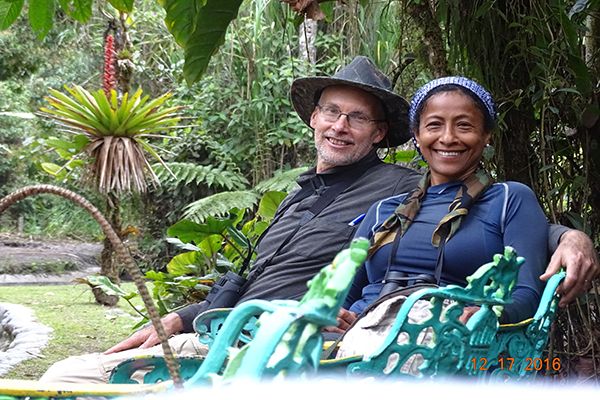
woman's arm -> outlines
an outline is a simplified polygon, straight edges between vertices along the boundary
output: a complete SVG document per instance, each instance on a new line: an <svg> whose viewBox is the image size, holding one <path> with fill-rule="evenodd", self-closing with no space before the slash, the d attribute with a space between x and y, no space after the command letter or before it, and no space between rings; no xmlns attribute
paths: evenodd
<svg viewBox="0 0 600 400"><path fill-rule="evenodd" d="M526 261L521 267L518 277L516 287L513 293L513 303L506 306L501 319L503 323L510 322L514 323L533 316L539 304L544 284L539 278L545 269L547 258L548 226L545 216L532 190L528 187L522 184L514 182L508 182L508 198L505 211L503 240L505 246L511 246L516 250L518 255L524 257Z"/></svg>

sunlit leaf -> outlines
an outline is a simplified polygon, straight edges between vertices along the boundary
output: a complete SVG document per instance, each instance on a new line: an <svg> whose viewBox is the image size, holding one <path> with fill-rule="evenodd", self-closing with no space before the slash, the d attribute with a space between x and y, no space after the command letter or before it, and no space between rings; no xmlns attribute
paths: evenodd
<svg viewBox="0 0 600 400"><path fill-rule="evenodd" d="M182 249L183 250L194 251L198 251L199 249L198 247L190 243L184 243L180 240L181 239L168 237L166 240L169 243L174 245L178 248Z"/></svg>
<svg viewBox="0 0 600 400"><path fill-rule="evenodd" d="M168 228L167 233L170 236L179 238L182 242L187 243L193 242L198 245L207 237L211 235L220 234L226 230L229 225L230 227L233 221L231 219L221 220L213 218L208 218L205 223L200 224L189 220L184 220L180 221Z"/></svg>
<svg viewBox="0 0 600 400"><path fill-rule="evenodd" d="M57 176L60 171L61 171L62 167L56 164L47 162L45 162L40 164L41 169L52 176Z"/></svg>
<svg viewBox="0 0 600 400"><path fill-rule="evenodd" d="M24 0L8 1L0 1L0 30L6 29L13 23L14 23L19 16L23 7Z"/></svg>
<svg viewBox="0 0 600 400"><path fill-rule="evenodd" d="M29 21L32 29L37 35L40 40L45 37L52 27L54 14L54 0L29 0Z"/></svg>
<svg viewBox="0 0 600 400"><path fill-rule="evenodd" d="M257 213L259 215L263 218L268 220L272 219L279 205L286 195L286 192L273 191L265 193L260 201Z"/></svg>
<svg viewBox="0 0 600 400"><path fill-rule="evenodd" d="M133 10L133 6L134 0L108 0L111 5L118 10L124 12L130 12Z"/></svg>
<svg viewBox="0 0 600 400"><path fill-rule="evenodd" d="M219 235L210 235L201 242L199 246L203 254L207 257L212 257L216 253L222 248L223 238Z"/></svg>
<svg viewBox="0 0 600 400"><path fill-rule="evenodd" d="M194 270L193 266L198 265L203 263L203 259L199 252L195 251L191 251L174 256L167 265L167 270L170 274L177 275L184 275L192 273Z"/></svg>

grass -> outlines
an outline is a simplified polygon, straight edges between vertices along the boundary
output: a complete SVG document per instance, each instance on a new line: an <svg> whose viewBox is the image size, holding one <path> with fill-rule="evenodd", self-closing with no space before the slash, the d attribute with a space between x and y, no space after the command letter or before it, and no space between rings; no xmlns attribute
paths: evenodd
<svg viewBox="0 0 600 400"><path fill-rule="evenodd" d="M131 307L121 299L117 307L107 307L96 304L92 292L87 286L77 285L70 285L54 286L4 286L0 292L0 302L20 304L33 309L38 320L54 330L48 344L43 350L40 358L28 360L16 366L0 378L13 379L38 379L51 364L69 356L93 352L102 352L130 334L134 325L139 319ZM124 284L124 290L135 290L134 284Z"/></svg>

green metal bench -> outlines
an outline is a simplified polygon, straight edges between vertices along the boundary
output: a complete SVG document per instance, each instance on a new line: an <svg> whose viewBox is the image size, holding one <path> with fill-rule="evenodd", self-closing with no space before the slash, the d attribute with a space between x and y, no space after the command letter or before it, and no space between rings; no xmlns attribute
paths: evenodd
<svg viewBox="0 0 600 400"><path fill-rule="evenodd" d="M504 255L495 255L494 261L481 267L469 278L467 287L452 286L423 289L408 297L400 309L393 325L381 345L371 353L339 360L318 360L320 345L319 327L334 323L339 301L328 301L325 309L319 297L323 291L323 279L331 279L331 273L323 273L313 279L308 294L301 302L285 301L268 302L254 301L237 307L233 310L216 310L202 314L195 322L201 341L212 345L206 361L199 357L187 367L182 367L182 376L191 376L189 386L218 377L229 379L239 376L254 378L276 375L284 371L289 374L310 370L333 371L347 370L348 375L386 376L405 375L402 366L412 357L420 357L423 361L415 375L422 377L442 375L467 375L490 379L494 377L527 378L541 370L555 370L560 368L560 360L544 358L543 353L557 306L556 288L564 277L564 273L556 274L547 284L537 312L533 318L518 324L499 325L498 318L502 306L508 304L522 260L511 248L506 248ZM420 299L431 302L431 318L419 324L410 323L408 316L411 309ZM299 351L288 345L301 343L298 332L309 332L311 340L310 350ZM465 324L459 321L463 308L470 305L478 305L482 308ZM416 338L426 329L431 331L432 340L426 343L419 343ZM113 375L112 382L124 383L119 367ZM227 363L228 357L241 344L245 347ZM348 289L338 286L339 293L333 298L339 299ZM150 383L166 379L158 374ZM271 358L277 353L280 358L277 362ZM353 270L354 266L343 270Z"/></svg>
<svg viewBox="0 0 600 400"><path fill-rule="evenodd" d="M219 376L226 380L232 377L252 378L256 379L266 375L273 376L281 373L290 374L317 370L323 345L321 329L327 326L336 325L337 314L347 294L356 271L366 259L369 242L365 239L354 240L349 248L339 253L332 263L323 268L308 284L309 289L300 301L284 300L269 301L253 300L244 303L233 309L216 309L201 314L194 322L200 341L211 346L206 358L185 358L187 365L180 364L180 375L188 381L184 385L189 386L213 380ZM121 363L111 374L110 383L131 383L133 374L139 369L150 370L144 377L144 383L156 383L167 379L165 366L160 357L140 357Z"/></svg>
<svg viewBox="0 0 600 400"><path fill-rule="evenodd" d="M488 379L497 376L522 378L531 376L542 370L560 369L560 361L544 358L543 353L558 303L556 289L564 277L564 272L555 275L547 284L537 311L533 318L514 325L499 325L498 318L501 308L509 302L519 268L524 260L516 255L512 248L506 247L504 255L495 255L494 261L481 267L469 278L467 287L450 286L432 289L423 289L410 295L402 306L386 338L377 349L357 362L350 362L347 369L349 375L373 376L392 375L416 375L423 377L458 375L476 376ZM421 323L412 323L409 319L409 311L421 299L431 302L431 317ZM481 307L464 325L459 320L464 308L475 304ZM423 360L417 372L406 367L415 357ZM428 330L431 336L430 340L420 344L419 335Z"/></svg>
<svg viewBox="0 0 600 400"><path fill-rule="evenodd" d="M356 270L366 258L368 243L365 239L355 241L349 249L343 251L309 283L309 290L301 301L249 301L228 312L221 310L213 312L223 320L213 322L216 332L205 333L205 340L214 340L205 359L188 358L181 361L181 374L186 388L238 379L265 379L284 376L314 375L319 371L344 371L350 376L396 377L405 375L401 367L411 356L420 355L423 361L418 368L418 377L466 375L487 379L495 377L528 377L543 369L551 369L542 357L557 304L556 288L565 275L557 274L547 284L537 313L533 318L520 324L499 326L497 316L510 297L522 258L518 258L511 248L507 248L504 255L495 255L494 261L481 267L470 277L466 288L456 286L422 289L408 297L400 309L391 328L378 348L371 353L340 360L320 360L323 342L320 332L323 327L336 324L336 316L351 284ZM107 397L172 389L164 361L156 357L131 359L117 368L111 381L118 385L46 385L35 382L0 380L0 396L7 398L61 398L77 396L102 396ZM431 318L418 324L410 323L408 316L411 308L418 300L431 301ZM153 385L122 385L134 382L129 378L138 369L147 367L151 370L144 383L167 381ZM458 319L466 305L478 305L482 308L463 325ZM416 339L424 329L432 329L432 340L420 344ZM196 322L202 324L203 317Z"/></svg>

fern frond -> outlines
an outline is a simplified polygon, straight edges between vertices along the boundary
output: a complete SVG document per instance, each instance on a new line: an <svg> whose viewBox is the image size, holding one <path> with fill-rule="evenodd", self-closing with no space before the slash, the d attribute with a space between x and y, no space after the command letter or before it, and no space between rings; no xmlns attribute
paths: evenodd
<svg viewBox="0 0 600 400"><path fill-rule="evenodd" d="M297 177L302 173L308 170L308 167L300 167L285 171L278 170L273 177L259 183L255 186L254 190L262 194L271 191L289 192L299 187L296 182Z"/></svg>
<svg viewBox="0 0 600 400"><path fill-rule="evenodd" d="M172 176L161 164L154 164L153 167L162 183L175 186L192 184L199 185L205 185L209 187L218 187L230 190L238 190L246 188L249 184L245 177L238 173L230 170L219 167L214 167L210 165L198 165L191 163L171 162L166 164L174 174Z"/></svg>
<svg viewBox="0 0 600 400"><path fill-rule="evenodd" d="M191 220L198 223L202 223L208 216L218 217L227 215L233 208L244 209L254 207L258 201L259 196L252 191L231 191L218 193L198 200L186 206L183 218Z"/></svg>

